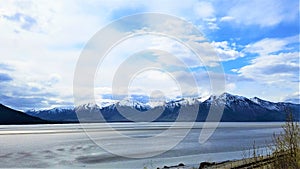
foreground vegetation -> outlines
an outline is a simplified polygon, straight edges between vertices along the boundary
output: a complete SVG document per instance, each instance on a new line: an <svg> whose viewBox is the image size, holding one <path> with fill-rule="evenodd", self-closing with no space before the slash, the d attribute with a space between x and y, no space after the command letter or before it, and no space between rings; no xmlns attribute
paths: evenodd
<svg viewBox="0 0 300 169"><path fill-rule="evenodd" d="M245 158L241 160L231 161L219 163L206 163L206 165L201 165L200 163L199 169L204 169L204 168L208 169L212 168L233 169L276 169L300 169L300 134L299 121L294 121L292 114L290 112L285 123L282 127L284 131L277 135L275 133L273 136L273 144L266 147L266 149L267 155L260 155L259 151L256 147L254 141L253 149L249 151L251 151L252 156L249 158Z"/></svg>
<svg viewBox="0 0 300 169"><path fill-rule="evenodd" d="M274 159L270 166L273 168L280 169L278 168L287 169L299 169L300 167L300 133L299 122L294 121L292 114L290 113L284 126L283 127L283 133L282 133L277 136L274 134L273 139L274 145L272 148L272 158L275 158Z"/></svg>

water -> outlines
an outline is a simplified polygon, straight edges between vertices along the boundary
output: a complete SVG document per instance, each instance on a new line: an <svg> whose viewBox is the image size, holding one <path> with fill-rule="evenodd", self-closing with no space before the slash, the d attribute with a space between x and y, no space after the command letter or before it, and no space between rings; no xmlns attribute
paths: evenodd
<svg viewBox="0 0 300 169"><path fill-rule="evenodd" d="M109 143L112 147L126 155L133 155L137 157L146 156L154 152L159 152L167 147L174 139L179 138L183 135L188 123L182 123L168 135L164 136L162 140L152 141L150 147L143 146L143 142L132 144L128 142L122 137L117 136L109 130L106 125L92 123L88 124L84 124L26 125L0 125L0 164L2 168L18 167L27 168L43 167L60 168L106 168L104 169L114 168L143 169L144 167L151 168L163 167L165 165L175 165L181 163L187 164L194 167L203 161L220 161L236 159L240 159L249 155L248 149L252 147L254 140L257 147L263 147L271 143L273 133L278 133L282 131L281 127L283 123L221 123L212 136L203 144L199 144L199 135L203 127L203 123L195 123L193 128L180 143L168 151L154 157L142 158L130 158L117 156L106 151L93 141L103 141ZM128 138L145 139L150 138L169 129L172 123L113 123L109 125ZM91 136L96 140L91 140L84 130ZM265 149L259 150L263 154Z"/></svg>

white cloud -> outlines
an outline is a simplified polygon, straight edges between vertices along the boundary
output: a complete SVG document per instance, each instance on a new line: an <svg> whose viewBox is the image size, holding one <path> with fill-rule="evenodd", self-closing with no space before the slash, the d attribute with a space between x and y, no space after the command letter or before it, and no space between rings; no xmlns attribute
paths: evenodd
<svg viewBox="0 0 300 169"><path fill-rule="evenodd" d="M235 43L230 44L228 41L224 41L220 42L212 42L212 44L215 48L216 51L220 57L222 61L225 61L234 60L240 57L244 57L244 53L237 51L236 46L235 48Z"/></svg>
<svg viewBox="0 0 300 169"><path fill-rule="evenodd" d="M239 69L238 73L243 76L249 78L253 79L260 82L265 83L281 85L286 85L296 83L292 81L297 81L296 84L298 83L299 71L299 54L298 52L294 52L292 53L281 53L277 55L263 55L256 58L252 60L250 65L245 66Z"/></svg>
<svg viewBox="0 0 300 169"><path fill-rule="evenodd" d="M128 15L138 12L155 12L168 14L184 18L192 22L201 20L199 24L211 30L219 29L218 22L232 21L247 25L272 26L295 18L294 5L279 5L281 1L276 2L270 1L266 2L260 1L239 3L234 7L223 17L219 19L218 12L210 2L193 0L187 1L152 1L148 2L140 1L69 1L0 1L0 30L1 61L14 69L5 71L12 79L1 94L10 94L14 92L12 87L8 90L9 86L15 87L17 92L30 90L27 94L33 96L43 95L43 91L53 94L48 98L39 98L42 107L52 104L65 104L73 101L72 89L75 66L83 46L99 30L114 19L122 17L124 13ZM287 50L291 39L266 39L258 43L248 45L244 51L239 52L234 45L226 41L209 43L204 41L204 36L196 36L192 33L180 38L187 39L193 43L202 60L196 57L192 57L192 52L188 51L185 46L162 37L134 39L124 44L120 44L117 52L111 51L111 55L117 56L104 63L105 73L98 79L104 79L104 86L96 86L96 94L108 94L112 92L108 82L112 79L114 71L118 66L128 56L143 49L160 49L169 52L191 67L202 66L218 66L217 52L223 61L233 60L243 56L243 52L257 53L261 59L253 60L249 66L235 71L246 77L253 78L256 72L259 78L265 81L272 81L266 76L259 76L265 71L259 61L267 62L267 68L271 69L272 63L281 68L288 66L295 68L298 63L294 61L296 53L284 53L278 56L286 59L280 59L276 61L277 57L271 54L279 48ZM179 34L189 30L189 28L175 23L166 22L158 26L167 33ZM161 76L157 74L148 75L132 89L137 92L145 91L142 85L142 81L151 80L159 82ZM181 65L174 60L160 56L156 64L163 64L177 68ZM191 76L191 72L185 72L180 69L173 71L178 79L183 80ZM188 88L188 84L182 93L194 93L199 90ZM283 78L293 78L288 71L279 75ZM201 87L201 92L207 93L209 87L205 87L206 84ZM236 86L232 83L226 86L233 90ZM216 48L216 52L212 48L213 44ZM112 34L118 32L112 29ZM269 63L269 59L275 61ZM294 36L293 41L298 39ZM256 67L260 70L255 72ZM276 78L272 76L273 81ZM167 85L163 87L168 89Z"/></svg>
<svg viewBox="0 0 300 169"><path fill-rule="evenodd" d="M133 79L129 87L129 92L132 94L145 94L149 96L150 96L153 91L160 91L164 94L166 98L175 98L175 97L183 95L182 90L183 90L176 80L172 75L172 74L155 70L150 70L142 72Z"/></svg>
<svg viewBox="0 0 300 169"><path fill-rule="evenodd" d="M230 16L223 16L225 17L221 17L220 21L222 22L226 22L234 20L234 17Z"/></svg>
<svg viewBox="0 0 300 169"><path fill-rule="evenodd" d="M289 37L280 39L278 38L266 38L254 43L247 45L243 52L244 52L253 56L258 55L250 60L249 64L240 68L233 69L230 71L237 73L239 77L247 79L235 81L235 87L234 92L238 93L247 97L252 97L257 96L263 99L269 100L274 102L283 101L291 101L295 103L295 99L290 98L286 97L291 93L299 91L299 54L298 47L297 36L293 37Z"/></svg>
<svg viewBox="0 0 300 169"><path fill-rule="evenodd" d="M107 20L109 14L103 13L100 9L99 13L101 17L84 12L79 12L83 9L79 2L59 1L44 2L40 1L0 1L0 24L1 30L0 34L1 56L1 60L15 69L9 73L13 77L13 81L6 88L2 90L2 94L8 96L14 91L18 91L20 88L31 97L35 96L40 97L41 90L47 93L52 93L51 97L47 94L42 98L29 98L42 103L32 104L38 107L44 107L51 106L56 101L62 104L73 101L72 94L72 89L74 69L77 59L80 54L81 47L77 46L86 43L89 39ZM25 26L31 23L35 23L30 27ZM15 106L23 104L15 102ZM35 87L37 90L30 90Z"/></svg>
<svg viewBox="0 0 300 169"><path fill-rule="evenodd" d="M178 93L185 95L192 95L196 93L196 91L191 91L191 84L189 79L194 79L190 76L194 73L184 70L196 66L203 65L200 58L196 56L187 48L178 42L164 37L148 36L136 37L126 40L114 48L103 61L98 71L96 79L97 80L96 85L110 85L116 75L116 70L120 68L120 64L127 60L134 59L130 61L130 67L125 68L127 70L120 73L126 73L137 66L145 64L154 68L144 71L149 72L142 76L138 76L133 79L135 87L130 91L138 94L147 93L155 88L159 88L167 94L169 98L179 96ZM173 82L177 80L180 82L184 83L184 87L182 87L182 91L175 90ZM165 74L152 70L158 70L155 68L161 68L161 70L173 75L173 78L166 78ZM126 93L128 86L125 86L125 89L120 89L121 94ZM210 59L206 56L201 59L207 60ZM149 52L145 52L139 53L145 49ZM203 53L208 50L202 50L202 55ZM169 52L169 54L162 52L161 51ZM134 56L138 53L141 55ZM126 76L127 75L122 75L122 77ZM216 60L212 61L216 63ZM138 45L131 45L136 44Z"/></svg>
<svg viewBox="0 0 300 169"><path fill-rule="evenodd" d="M217 24L217 19L215 16L216 12L214 8L214 7L211 2L207 1L199 1L201 2L197 2L194 6L194 11L197 19L202 21L202 24L198 26L201 27L203 29L215 30L219 29L218 25Z"/></svg>
<svg viewBox="0 0 300 169"><path fill-rule="evenodd" d="M209 2L205 1L201 1L199 2L195 5L194 10L198 17L202 19L212 17L214 16L215 12L213 5Z"/></svg>
<svg viewBox="0 0 300 169"><path fill-rule="evenodd" d="M229 92L234 92L234 91L236 88L236 84L234 83L227 83L225 87L226 87L226 91Z"/></svg>
<svg viewBox="0 0 300 169"><path fill-rule="evenodd" d="M297 43L299 40L299 36L292 36L294 37L280 38L282 39L276 38L266 38L259 41L255 43L247 45L244 50L245 52L256 53L263 55L265 55L269 54L273 52L281 51L282 50L286 50L291 49L286 46L289 44Z"/></svg>
<svg viewBox="0 0 300 169"><path fill-rule="evenodd" d="M185 44L181 42L163 35L141 35L132 37L123 41L113 48L110 52L102 61L101 65L99 65L95 84L98 86L109 86L113 80L120 65L131 58L136 58L131 61L130 67L127 68L126 71L133 70L137 66L144 64L154 67L158 67L164 70L172 73L182 71L187 68L191 68L197 66L216 66L219 60L215 51L214 50L213 45L208 42L203 41L203 37L187 36L183 36L188 29L183 29L184 27L179 26L175 29L171 29L178 39L185 39ZM190 42L194 42L192 46L200 56L196 56L186 45ZM149 77L148 81L153 81L153 79ZM165 90L168 90L168 86L165 86ZM146 33L141 31L137 33ZM159 82L161 80L155 80ZM142 83L140 86L144 86ZM147 50L146 52L142 50ZM123 71L122 73L127 73ZM135 56L136 54L140 55Z"/></svg>
<svg viewBox="0 0 300 169"><path fill-rule="evenodd" d="M213 30L215 30L220 29L216 22L208 22L207 25L208 29Z"/></svg>
<svg viewBox="0 0 300 169"><path fill-rule="evenodd" d="M299 52L296 44L296 49L288 46L291 44L295 43L296 37L287 37L289 38L277 39L264 39L255 43L251 44L246 47L245 51L258 54L258 56L251 60L250 64L243 67L238 70L234 70L244 77L253 79L259 82L263 83L276 85L280 86L285 85L296 90L299 83Z"/></svg>
<svg viewBox="0 0 300 169"><path fill-rule="evenodd" d="M223 18L223 20L229 19L229 17L234 18L234 21L239 24L250 25L258 25L262 27L273 26L283 22L288 22L297 19L299 15L299 1L289 1L288 3L284 0L275 0L277 1L269 0L264 1L258 0L253 0L249 1L239 1L228 11L227 18Z"/></svg>
<svg viewBox="0 0 300 169"><path fill-rule="evenodd" d="M284 99L282 99L282 101L295 103L300 104L300 91L297 91L297 92L290 94L284 97Z"/></svg>

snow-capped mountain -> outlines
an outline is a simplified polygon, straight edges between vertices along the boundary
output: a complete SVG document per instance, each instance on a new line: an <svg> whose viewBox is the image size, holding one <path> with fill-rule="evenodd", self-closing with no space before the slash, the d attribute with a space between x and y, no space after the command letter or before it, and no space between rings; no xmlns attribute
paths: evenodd
<svg viewBox="0 0 300 169"><path fill-rule="evenodd" d="M38 117L42 119L46 120L46 119L50 121L62 121L66 122L68 121L73 122L71 121L76 121L77 118L74 108L52 108L54 109L44 110L31 110L24 112L27 114L33 116Z"/></svg>
<svg viewBox="0 0 300 169"><path fill-rule="evenodd" d="M134 108L141 111L145 111L151 109L151 107L147 104L142 103L138 101L128 98L127 98L125 99L124 99L116 103L118 107L119 106L122 106L120 107L124 106Z"/></svg>
<svg viewBox="0 0 300 169"><path fill-rule="evenodd" d="M100 108L97 104L93 103L88 103L86 104L80 105L76 107L75 106L75 110L78 110L76 111L81 110L87 110L91 111L96 110L100 110Z"/></svg>
<svg viewBox="0 0 300 169"><path fill-rule="evenodd" d="M119 121L130 121L119 112L120 108L129 112L148 113L151 111L157 111L161 112L160 116L154 121L175 121L178 116L180 110L184 108L184 121L191 121L196 119L191 118L191 111L197 109L197 116L196 121L205 121L210 109L211 104L224 107L223 115L221 121L284 121L286 117L286 110L293 112L295 119L299 120L300 104L285 103L281 102L279 103L275 103L263 100L256 97L248 99L248 98L227 93L224 93L218 96L214 94L206 99L200 98L182 98L166 102L142 103L132 99L126 99L119 101L104 103L100 105L90 103L71 108L56 108L48 110L32 111L27 111L26 113L33 116L39 117L46 120L63 121L70 121L77 122L78 120L77 116L78 112L82 112L80 116L87 116L86 121L93 121L98 118L100 113L104 119L100 119L100 121L108 121L112 122ZM147 114L143 114L148 118ZM139 110L137 111L131 111L133 110Z"/></svg>
<svg viewBox="0 0 300 169"><path fill-rule="evenodd" d="M243 106L247 106L244 104L247 104L247 100L249 100L247 98L242 96L234 95L228 93L224 93L220 95L219 96L215 95L210 96L205 102L212 103L214 102L214 104L225 104L223 105L229 106L233 104L240 103L242 107Z"/></svg>
<svg viewBox="0 0 300 169"><path fill-rule="evenodd" d="M274 104L271 102L263 100L257 97L253 97L255 98L250 98L250 100L263 107L270 110L275 110L279 111L281 108L278 104Z"/></svg>
<svg viewBox="0 0 300 169"><path fill-rule="evenodd" d="M166 108L173 109L177 107L188 106L194 105L196 104L200 104L200 101L196 98L180 98L182 99L178 99L173 101L166 102L165 105Z"/></svg>

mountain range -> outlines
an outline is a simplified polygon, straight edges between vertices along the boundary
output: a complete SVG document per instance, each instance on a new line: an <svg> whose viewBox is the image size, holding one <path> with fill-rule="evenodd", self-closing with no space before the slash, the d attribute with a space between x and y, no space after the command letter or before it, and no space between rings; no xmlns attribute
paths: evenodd
<svg viewBox="0 0 300 169"><path fill-rule="evenodd" d="M100 105L90 103L70 108L55 108L47 110L32 110L24 112L28 115L49 121L70 122L78 122L78 116L81 122L119 122L142 121L162 121L160 122L169 121L169 122L176 121L196 121L201 122L206 121L210 108L213 104L216 107L224 106L224 110L220 120L224 122L255 122L278 121L285 121L288 112L292 112L295 120L300 121L300 104L296 104L283 102L276 103L260 99L256 97L248 99L248 98L227 93L224 93L218 96L214 95L206 99L200 98L183 98L167 102L160 102L155 104L143 103L133 100L128 99ZM124 116L120 110L125 111L126 115L126 119ZM209 121L218 121L218 119L212 119ZM151 120L156 114L157 118ZM195 116L190 112L196 112ZM101 114L103 118L100 118L99 114ZM157 112L161 112L157 116ZM178 117L181 112L180 118Z"/></svg>

